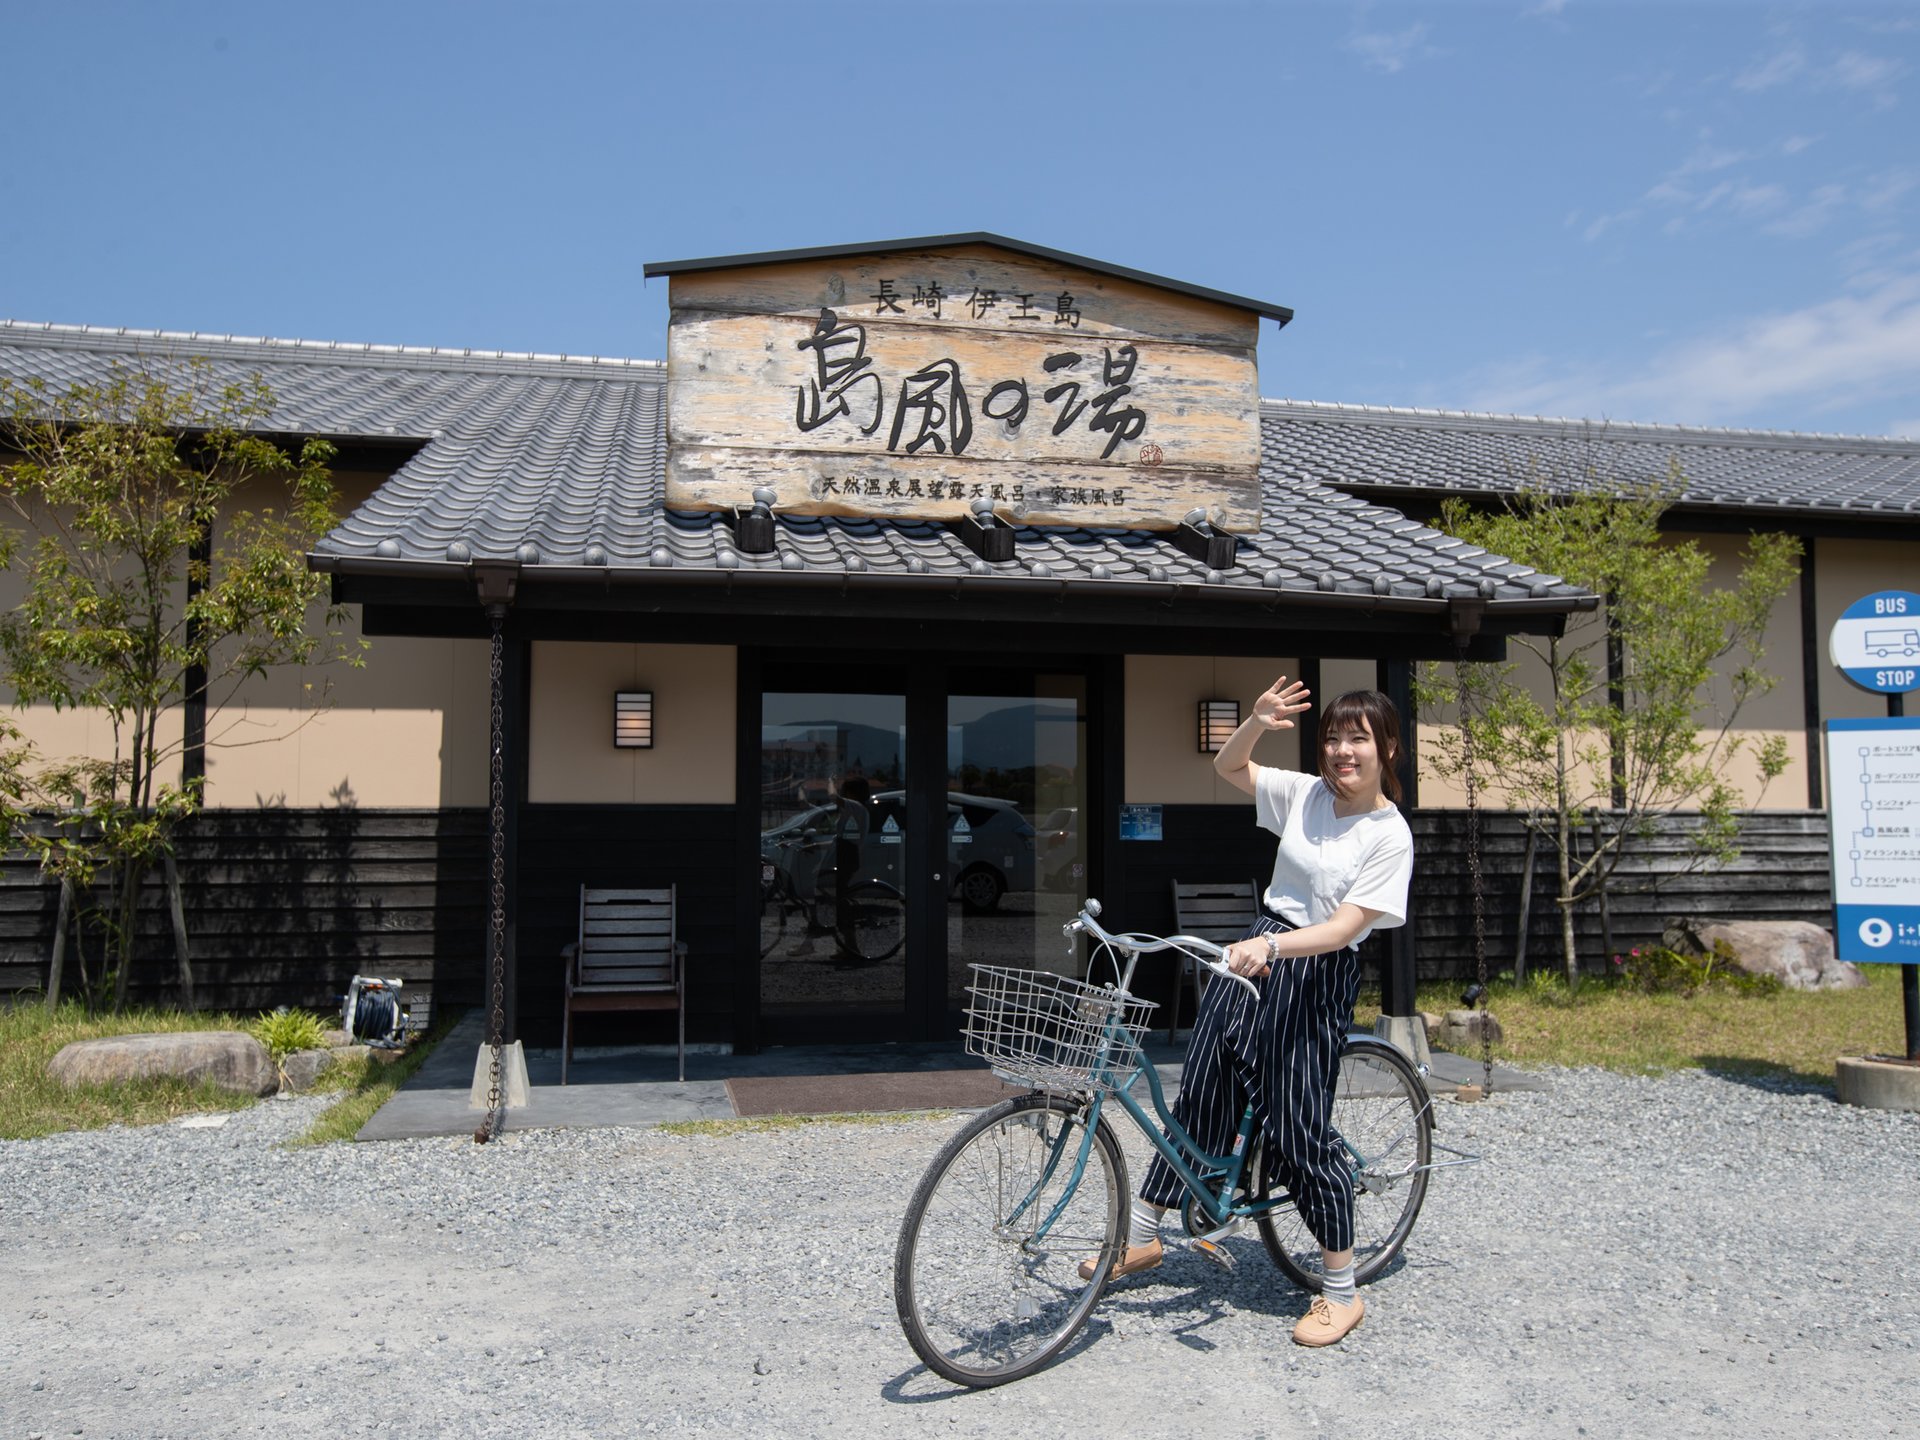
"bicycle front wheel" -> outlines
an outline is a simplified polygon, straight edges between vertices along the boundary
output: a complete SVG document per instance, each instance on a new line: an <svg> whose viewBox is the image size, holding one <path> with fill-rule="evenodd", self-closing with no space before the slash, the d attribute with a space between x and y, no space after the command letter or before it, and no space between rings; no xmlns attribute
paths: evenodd
<svg viewBox="0 0 1920 1440"><path fill-rule="evenodd" d="M1062 1097L1034 1094L1005 1101L977 1117L947 1143L922 1179L907 1208L895 1256L895 1296L900 1323L914 1350L933 1371L958 1384L981 1389L1021 1378L1044 1365L1072 1341L1098 1298L1124 1240L1128 1189L1124 1156L1104 1117L1095 1129L1084 1169L1078 1163L1087 1131L1078 1107Z"/></svg>
<svg viewBox="0 0 1920 1440"><path fill-rule="evenodd" d="M1430 1097L1412 1065L1392 1044L1370 1037L1354 1037L1344 1051L1332 1109L1332 1125L1344 1145L1353 1170L1355 1283L1366 1283L1382 1272L1402 1250L1424 1200L1430 1174L1433 1123ZM1303 1289L1317 1293L1323 1286L1321 1247L1295 1208L1280 1208L1258 1219L1258 1227L1271 1259ZM1264 1146L1256 1166L1259 1198L1284 1186L1277 1165Z"/></svg>

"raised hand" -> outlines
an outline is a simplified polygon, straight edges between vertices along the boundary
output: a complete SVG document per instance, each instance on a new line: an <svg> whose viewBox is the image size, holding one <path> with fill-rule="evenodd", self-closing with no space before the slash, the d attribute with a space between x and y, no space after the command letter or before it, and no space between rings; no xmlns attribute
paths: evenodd
<svg viewBox="0 0 1920 1440"><path fill-rule="evenodd" d="M1275 730L1294 728L1293 716L1310 709L1310 693L1303 683L1296 681L1289 683L1286 676L1282 676L1254 702L1253 715L1266 729Z"/></svg>

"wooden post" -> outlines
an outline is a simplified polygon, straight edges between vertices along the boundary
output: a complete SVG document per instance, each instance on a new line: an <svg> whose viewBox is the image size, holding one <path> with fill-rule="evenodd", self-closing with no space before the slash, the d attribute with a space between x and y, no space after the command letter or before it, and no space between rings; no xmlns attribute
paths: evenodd
<svg viewBox="0 0 1920 1440"><path fill-rule="evenodd" d="M168 893L183 1008L191 1013L196 1007L189 941L185 920L180 881L174 854L169 848L163 855L164 874Z"/></svg>
<svg viewBox="0 0 1920 1440"><path fill-rule="evenodd" d="M62 875L56 924L51 953L45 1007L50 1013L58 1007L62 982L67 932L72 905L72 885L70 877Z"/></svg>
<svg viewBox="0 0 1920 1440"><path fill-rule="evenodd" d="M1527 837L1518 907L1518 925L1513 962L1514 982L1518 987L1526 979L1531 902L1538 838L1533 815L1530 810L1525 823Z"/></svg>

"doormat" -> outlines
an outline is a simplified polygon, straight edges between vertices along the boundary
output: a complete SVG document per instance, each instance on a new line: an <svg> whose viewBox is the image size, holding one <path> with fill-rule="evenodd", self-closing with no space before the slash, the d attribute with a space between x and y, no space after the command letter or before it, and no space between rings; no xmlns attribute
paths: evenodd
<svg viewBox="0 0 1920 1440"><path fill-rule="evenodd" d="M1022 1092L983 1068L911 1072L728 1078L724 1083L735 1114L743 1118L778 1115L816 1115L973 1108L988 1106Z"/></svg>

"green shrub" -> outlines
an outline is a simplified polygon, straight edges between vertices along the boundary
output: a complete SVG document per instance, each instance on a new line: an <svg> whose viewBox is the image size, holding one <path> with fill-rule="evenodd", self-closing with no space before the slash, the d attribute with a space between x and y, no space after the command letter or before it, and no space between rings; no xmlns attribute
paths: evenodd
<svg viewBox="0 0 1920 1440"><path fill-rule="evenodd" d="M1718 989L1746 995L1776 995L1782 987L1776 976L1747 973L1737 965L1734 952L1725 940L1716 940L1708 954L1686 954L1661 945L1637 947L1611 958L1610 971L1618 982L1647 994L1677 993L1687 997L1708 989Z"/></svg>
<svg viewBox="0 0 1920 1440"><path fill-rule="evenodd" d="M324 1044L326 1026L311 1012L289 1009L283 1006L271 1012L263 1013L248 1029L269 1052L276 1066L282 1065L287 1056L298 1051L321 1048Z"/></svg>

